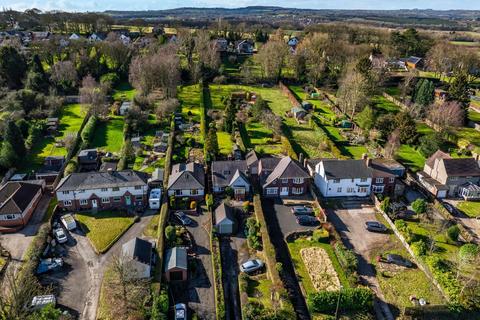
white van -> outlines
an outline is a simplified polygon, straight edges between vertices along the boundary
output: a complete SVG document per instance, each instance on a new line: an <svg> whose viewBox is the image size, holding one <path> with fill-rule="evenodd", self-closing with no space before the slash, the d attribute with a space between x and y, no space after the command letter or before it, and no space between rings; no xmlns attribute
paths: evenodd
<svg viewBox="0 0 480 320"><path fill-rule="evenodd" d="M152 209L158 209L160 208L161 200L161 189L152 189L150 193L149 202L149 208Z"/></svg>
<svg viewBox="0 0 480 320"><path fill-rule="evenodd" d="M61 221L65 228L70 231L76 229L77 225L75 220L71 214L66 214L61 217Z"/></svg>

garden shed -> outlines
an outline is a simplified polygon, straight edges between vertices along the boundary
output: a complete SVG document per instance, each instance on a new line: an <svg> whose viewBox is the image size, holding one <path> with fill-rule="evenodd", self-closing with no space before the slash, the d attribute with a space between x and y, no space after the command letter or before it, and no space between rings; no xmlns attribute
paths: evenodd
<svg viewBox="0 0 480 320"><path fill-rule="evenodd" d="M234 209L223 202L216 208L215 212L215 219L216 223L215 226L218 234L224 235L228 235L236 233L236 220L234 214Z"/></svg>
<svg viewBox="0 0 480 320"><path fill-rule="evenodd" d="M165 276L168 282L175 281L186 281L188 276L187 255L187 250L182 247L174 247L166 251L165 266Z"/></svg>

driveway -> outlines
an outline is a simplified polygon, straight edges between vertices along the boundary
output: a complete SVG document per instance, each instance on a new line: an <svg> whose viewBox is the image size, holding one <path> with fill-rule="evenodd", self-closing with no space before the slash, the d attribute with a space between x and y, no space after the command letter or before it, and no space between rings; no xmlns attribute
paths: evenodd
<svg viewBox="0 0 480 320"><path fill-rule="evenodd" d="M284 201L279 199L272 201L265 201L266 205L268 202L268 207L267 211L272 211L275 215L279 225L282 234L285 238L289 234L295 232L313 230L318 228L318 226L302 226L298 224L296 220L296 216L291 212L292 205L284 205ZM306 202L297 203L296 201L295 205L300 205ZM287 204L291 202L286 201ZM267 214L265 211L265 215Z"/></svg>
<svg viewBox="0 0 480 320"><path fill-rule="evenodd" d="M361 282L369 287L376 293L378 299L376 306L377 318L390 320L394 319L380 289L374 268L370 262L374 258L371 253L384 247L389 241L389 234L375 233L366 231L365 226L365 222L370 221L376 221L375 210L373 206L358 203L356 206L352 205L348 206L348 209L326 209L328 220L333 223L334 227L340 235L346 247L354 250L358 257L359 263L358 268L358 272Z"/></svg>
<svg viewBox="0 0 480 320"><path fill-rule="evenodd" d="M465 229L469 232L472 237L472 241L478 244L480 243L480 220L478 219L472 218L466 215L462 212L456 208L458 204L461 200L446 199L441 201L443 201L448 203L452 205L455 209L452 213L452 215L456 221L458 223L464 226Z"/></svg>

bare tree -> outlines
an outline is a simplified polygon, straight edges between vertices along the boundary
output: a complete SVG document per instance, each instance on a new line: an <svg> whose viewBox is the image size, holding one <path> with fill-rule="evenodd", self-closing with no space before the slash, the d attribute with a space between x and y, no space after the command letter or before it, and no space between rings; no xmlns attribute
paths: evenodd
<svg viewBox="0 0 480 320"><path fill-rule="evenodd" d="M67 89L73 87L77 84L77 73L75 67L72 62L67 60L68 61L60 61L54 64L51 69L51 80L58 86L62 87L63 89Z"/></svg>
<svg viewBox="0 0 480 320"><path fill-rule="evenodd" d="M255 58L260 63L264 76L269 79L277 81L281 78L282 70L286 62L286 58L288 54L288 47L285 42L281 41L268 41L259 51Z"/></svg>
<svg viewBox="0 0 480 320"><path fill-rule="evenodd" d="M388 159L393 159L397 151L400 146L400 134L398 129L393 131L390 135L384 150L384 156Z"/></svg>
<svg viewBox="0 0 480 320"><path fill-rule="evenodd" d="M176 110L179 106L180 105L177 99L171 98L167 99L165 99L160 101L156 107L155 112L158 121L168 116Z"/></svg>
<svg viewBox="0 0 480 320"><path fill-rule="evenodd" d="M217 50L215 42L210 39L210 35L208 31L200 30L195 38L195 51L198 56L200 63L212 70L217 72L220 65L220 56Z"/></svg>
<svg viewBox="0 0 480 320"><path fill-rule="evenodd" d="M88 108L87 111L96 116L108 114L109 109L106 100L106 94L108 90L105 86L101 85L91 76L87 75L82 81L82 86L80 89L80 102Z"/></svg>
<svg viewBox="0 0 480 320"><path fill-rule="evenodd" d="M345 74L340 84L337 95L339 104L342 112L348 115L352 118L359 112L362 111L368 101L366 84L364 78L361 74L350 67Z"/></svg>
<svg viewBox="0 0 480 320"><path fill-rule="evenodd" d="M465 111L458 102L452 101L444 102L439 105L435 105L430 106L427 117L433 123L441 130L446 129L450 127L459 127L463 125L465 116Z"/></svg>
<svg viewBox="0 0 480 320"><path fill-rule="evenodd" d="M24 307L29 305L33 297L41 293L41 287L36 278L29 272L14 272L13 268L7 271L4 277L2 285L2 291L0 295L0 319L26 319L30 311Z"/></svg>

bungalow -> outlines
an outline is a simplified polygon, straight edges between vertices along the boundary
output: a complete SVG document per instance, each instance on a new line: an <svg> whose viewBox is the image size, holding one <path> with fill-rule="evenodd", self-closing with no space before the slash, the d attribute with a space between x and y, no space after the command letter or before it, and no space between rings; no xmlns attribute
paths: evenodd
<svg viewBox="0 0 480 320"><path fill-rule="evenodd" d="M73 173L62 179L55 190L59 207L67 211L90 210L123 209L135 208L144 208L147 202L148 189L147 180L147 174L131 170L125 170L123 171L95 172L77 173Z"/></svg>
<svg viewBox="0 0 480 320"><path fill-rule="evenodd" d="M165 263L165 267L164 269L165 273L165 277L168 282L179 281L186 281L188 277L188 268L187 249L180 247L174 247L166 251Z"/></svg>
<svg viewBox="0 0 480 320"><path fill-rule="evenodd" d="M0 232L15 232L26 226L41 199L45 185L44 181L17 181L13 182L8 182L1 187L0 192Z"/></svg>
<svg viewBox="0 0 480 320"><path fill-rule="evenodd" d="M310 177L308 173L305 169L299 162L288 157L282 158L269 158L261 159L259 164L260 180L264 195L269 197L282 196L291 196L302 195L308 192L310 181Z"/></svg>
<svg viewBox="0 0 480 320"><path fill-rule="evenodd" d="M212 170L212 176L213 192L217 194L223 193L228 188L233 189L234 198L237 200L244 200L249 195L251 187L248 176L247 162L244 160L240 160L236 161L213 161L211 166Z"/></svg>
<svg viewBox="0 0 480 320"><path fill-rule="evenodd" d="M100 162L100 157L98 151L95 149L86 149L80 151L77 157L78 167L79 165L79 171L95 171L98 169Z"/></svg>
<svg viewBox="0 0 480 320"><path fill-rule="evenodd" d="M124 262L127 266L127 277L131 279L142 279L151 277L151 272L152 258L153 248L152 244L148 241L136 237L122 245L122 258Z"/></svg>
<svg viewBox="0 0 480 320"><path fill-rule="evenodd" d="M235 233L236 231L237 224L234 213L234 209L226 204L222 201L220 205L214 210L216 233L223 235L230 235Z"/></svg>
<svg viewBox="0 0 480 320"><path fill-rule="evenodd" d="M480 193L475 192L475 189L472 185L478 186L480 181L480 169L478 159L472 158L453 158L448 154L439 150L426 160L423 171L417 174L420 183L431 193L438 198L455 197L461 196L470 199L480 199Z"/></svg>
<svg viewBox="0 0 480 320"><path fill-rule="evenodd" d="M168 196L183 197L189 197L202 199L205 194L205 172L203 166L198 163L191 162L187 164L177 164L173 165L171 174L170 174L168 182Z"/></svg>

